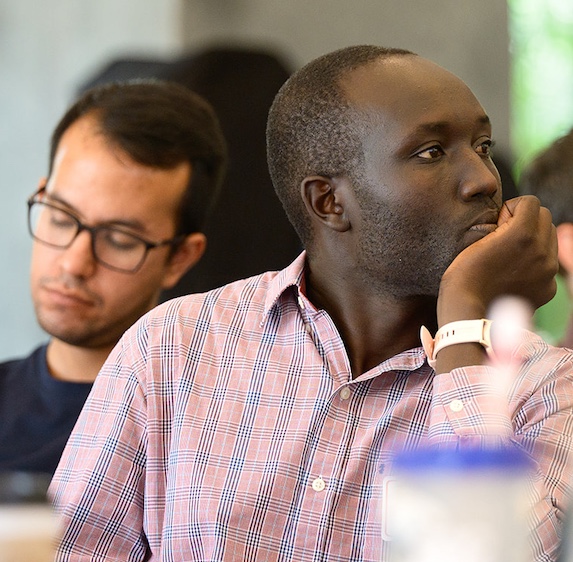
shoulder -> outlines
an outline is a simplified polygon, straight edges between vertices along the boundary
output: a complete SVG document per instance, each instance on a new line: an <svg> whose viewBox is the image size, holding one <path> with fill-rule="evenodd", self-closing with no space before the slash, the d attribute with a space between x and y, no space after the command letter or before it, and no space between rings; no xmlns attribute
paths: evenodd
<svg viewBox="0 0 573 562"><path fill-rule="evenodd" d="M165 302L159 305L143 317L139 323L144 325L148 329L159 328L163 331L169 327L180 326L188 329L208 323L220 321L227 323L237 316L247 314L264 314L269 288L276 274L275 272L268 272L257 276L239 280L208 292L192 294L176 298Z"/></svg>
<svg viewBox="0 0 573 562"><path fill-rule="evenodd" d="M35 349L29 356L11 359L0 363L0 381L8 377L16 376L20 379L27 375L34 375L38 377L44 372L47 372L46 351L47 345L45 344Z"/></svg>
<svg viewBox="0 0 573 562"><path fill-rule="evenodd" d="M191 346L205 346L206 333L211 337L223 337L231 331L240 330L247 326L255 329L264 322L269 287L276 273L268 272L257 276L237 281L207 292L187 295L164 302L146 314L127 330L112 355L127 355L126 360L136 362L142 359L146 362L155 357L170 354L176 357Z"/></svg>

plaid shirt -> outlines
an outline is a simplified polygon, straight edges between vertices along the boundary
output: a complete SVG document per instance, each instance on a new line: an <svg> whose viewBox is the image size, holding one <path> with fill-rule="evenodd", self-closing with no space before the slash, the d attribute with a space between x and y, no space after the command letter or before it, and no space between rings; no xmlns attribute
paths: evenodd
<svg viewBox="0 0 573 562"><path fill-rule="evenodd" d="M428 365L422 347L400 353L353 380L347 354L335 325L325 311L315 309L304 295L304 253L285 270L237 282L208 293L180 298L157 307L127 332L102 369L66 449L49 491L62 515L63 531L57 561L196 561L333 561L386 560L388 544L381 538L381 497L394 453L420 444L468 446L517 442L537 460L535 519L536 560L555 560L561 516L573 473L570 455L573 432L573 353L548 346L531 333L523 344L525 363L510 392L509 409L496 395L493 367L473 366L437 376Z"/></svg>

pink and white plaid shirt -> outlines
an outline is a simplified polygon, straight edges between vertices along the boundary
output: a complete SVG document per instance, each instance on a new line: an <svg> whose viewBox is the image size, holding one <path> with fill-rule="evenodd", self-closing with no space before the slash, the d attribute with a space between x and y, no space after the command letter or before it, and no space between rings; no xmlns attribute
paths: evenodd
<svg viewBox="0 0 573 562"><path fill-rule="evenodd" d="M476 366L437 375L429 367L421 347L399 354L353 380L346 351L338 331L326 311L316 310L303 294L304 253L285 270L237 282L205 294L188 296L160 305L127 332L103 367L68 444L50 489L62 517L63 529L57 561L297 561L385 561L389 545L381 538L381 498L393 455L402 448L420 445L467 446L515 442L537 461L535 520L535 560L555 560L562 511L573 475L571 453L573 436L573 352L551 347L531 333L523 343L524 366L513 386L508 404L501 405L491 382L496 373L492 367Z"/></svg>

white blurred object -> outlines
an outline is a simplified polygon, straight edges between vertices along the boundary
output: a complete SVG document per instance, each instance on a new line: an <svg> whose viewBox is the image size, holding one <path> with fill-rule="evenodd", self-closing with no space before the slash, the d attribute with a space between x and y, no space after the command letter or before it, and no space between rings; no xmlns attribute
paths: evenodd
<svg viewBox="0 0 573 562"><path fill-rule="evenodd" d="M496 363L498 366L505 365L513 365L519 361L519 357L515 358L513 355L520 342L522 331L531 329L533 310L531 306L524 299L514 296L501 297L494 301L490 307L488 318L493 321L491 334L492 342L496 358Z"/></svg>
<svg viewBox="0 0 573 562"><path fill-rule="evenodd" d="M11 471L1 471L0 476L0 562L50 562L54 559L55 553L54 543L56 538L56 517L48 501L46 491L52 475L42 473Z"/></svg>
<svg viewBox="0 0 573 562"><path fill-rule="evenodd" d="M421 450L406 453L397 458L395 463L396 477L392 501L387 514L390 519L391 562L529 562L529 552L527 538L527 515L529 507L527 489L528 459L517 449L461 450L457 451Z"/></svg>
<svg viewBox="0 0 573 562"><path fill-rule="evenodd" d="M490 307L488 317L492 321L490 333L493 351L490 361L497 370L497 374L493 382L497 387L497 392L500 402L500 408L505 408L508 398L508 393L522 364L523 359L519 352L519 346L525 330L531 330L533 309L529 303L521 298L513 296L505 296L497 299Z"/></svg>
<svg viewBox="0 0 573 562"><path fill-rule="evenodd" d="M53 561L55 553L54 543L57 529L56 518L50 506L46 504L5 504L0 506L0 562L49 562Z"/></svg>

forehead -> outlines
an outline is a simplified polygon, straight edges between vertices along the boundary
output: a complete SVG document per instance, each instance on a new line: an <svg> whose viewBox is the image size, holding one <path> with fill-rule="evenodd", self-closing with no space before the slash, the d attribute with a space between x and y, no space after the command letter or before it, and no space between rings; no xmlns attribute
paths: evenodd
<svg viewBox="0 0 573 562"><path fill-rule="evenodd" d="M342 90L348 100L354 107L374 114L381 120L380 124L389 131L399 129L406 133L419 127L438 123L444 126L473 128L477 125L490 124L486 113L472 92L462 80L433 62L415 55L406 55L380 59L349 72L340 82Z"/></svg>
<svg viewBox="0 0 573 562"><path fill-rule="evenodd" d="M96 120L90 116L84 116L72 124L62 137L57 150L51 175L47 185L47 191L54 198L67 205L89 222L114 222L137 226L150 231L171 227L178 215L178 209L191 174L191 165L187 161L168 169L151 167L137 162L102 135Z"/></svg>

